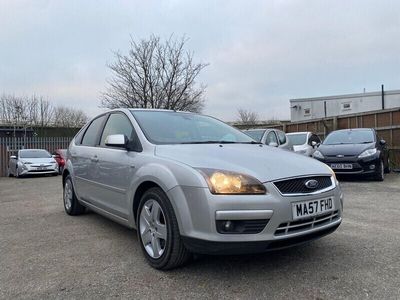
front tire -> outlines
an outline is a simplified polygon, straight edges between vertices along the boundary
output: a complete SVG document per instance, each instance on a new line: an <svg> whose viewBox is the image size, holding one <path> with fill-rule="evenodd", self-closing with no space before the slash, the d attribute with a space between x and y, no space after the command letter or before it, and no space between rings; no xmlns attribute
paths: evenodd
<svg viewBox="0 0 400 300"><path fill-rule="evenodd" d="M150 188L141 198L137 214L137 232L142 250L147 260L151 266L157 269L164 270L172 269L182 265L190 259L191 253L185 247L182 241L180 234L176 217L172 206L164 192L159 188Z"/></svg>
<svg viewBox="0 0 400 300"><path fill-rule="evenodd" d="M383 160L380 160L379 166L378 167L376 171L375 178L376 181L384 181L384 173L385 175L384 168L384 164Z"/></svg>
<svg viewBox="0 0 400 300"><path fill-rule="evenodd" d="M390 158L388 158L387 161L387 167L385 167L385 173L390 173L391 172L391 168L390 163L391 165Z"/></svg>
<svg viewBox="0 0 400 300"><path fill-rule="evenodd" d="M71 176L69 174L65 179L64 183L63 196L63 200L65 212L69 215L79 215L84 213L86 208L82 205L81 205L75 194L72 182Z"/></svg>

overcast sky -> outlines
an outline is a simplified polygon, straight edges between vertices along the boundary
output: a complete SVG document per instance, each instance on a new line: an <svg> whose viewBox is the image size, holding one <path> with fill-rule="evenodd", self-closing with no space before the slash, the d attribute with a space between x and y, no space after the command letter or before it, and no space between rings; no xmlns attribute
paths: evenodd
<svg viewBox="0 0 400 300"><path fill-rule="evenodd" d="M92 117L99 111L99 95L106 87L106 80L111 74L106 64L113 61L113 50L127 51L131 34L136 39L146 38L151 34L167 38L173 33L178 37L184 34L190 39L186 46L195 53L195 60L210 64L203 72L198 81L207 85L205 113L230 121L235 120L237 108L242 107L257 111L262 119L278 118L285 119L290 118L289 99L297 98L340 94L379 90L382 82L386 89L400 89L400 1L266 1L148 1L92 1L0 0L0 93L12 93L16 95L42 94L55 104L66 104L82 109Z"/></svg>

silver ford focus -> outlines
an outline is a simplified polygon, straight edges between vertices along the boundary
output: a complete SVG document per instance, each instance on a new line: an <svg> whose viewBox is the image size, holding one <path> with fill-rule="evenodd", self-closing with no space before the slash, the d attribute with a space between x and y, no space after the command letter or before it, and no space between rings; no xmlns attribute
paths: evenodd
<svg viewBox="0 0 400 300"><path fill-rule="evenodd" d="M88 208L128 227L137 229L138 240L150 265L158 269L171 269L188 261L192 253L213 254L233 254L263 252L289 247L313 240L336 231L342 220L343 198L339 184L330 168L316 160L260 144L242 132L212 117L197 114L164 110L118 109L99 115L83 127L70 144L63 174L64 200L65 212L70 215L80 215Z"/></svg>

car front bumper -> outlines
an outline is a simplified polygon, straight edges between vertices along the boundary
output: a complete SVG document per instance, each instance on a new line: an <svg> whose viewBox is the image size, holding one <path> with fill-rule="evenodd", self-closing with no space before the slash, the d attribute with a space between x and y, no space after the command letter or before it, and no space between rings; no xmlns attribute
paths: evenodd
<svg viewBox="0 0 400 300"><path fill-rule="evenodd" d="M326 164L331 167L336 174L364 174L366 175L376 173L380 163L380 158L377 154L369 157L363 158L358 158L357 156L353 157L327 157L323 159L317 159ZM331 166L335 164L349 164L353 165L351 169L338 169Z"/></svg>
<svg viewBox="0 0 400 300"><path fill-rule="evenodd" d="M19 166L19 175L23 175L21 176L27 175L54 174L58 174L59 172L58 165L53 165L45 167L38 166L32 165L26 165L22 166Z"/></svg>
<svg viewBox="0 0 400 300"><path fill-rule="evenodd" d="M264 195L212 195L207 188L201 188L177 186L168 192L169 199L175 199L172 201L177 217L181 235L186 247L193 252L209 254L231 254L261 252L293 246L305 242L321 237L334 231L340 224L342 220L343 196L339 185L328 191L311 195L291 196L283 196L272 183L265 183L268 193ZM335 210L318 217L322 221L317 221L313 216L299 221L293 221L292 210L292 203L300 201L317 200L332 197ZM221 233L218 227L218 221L229 220L243 224L246 229L262 228L259 232L227 233ZM278 230L284 226L291 229Z"/></svg>

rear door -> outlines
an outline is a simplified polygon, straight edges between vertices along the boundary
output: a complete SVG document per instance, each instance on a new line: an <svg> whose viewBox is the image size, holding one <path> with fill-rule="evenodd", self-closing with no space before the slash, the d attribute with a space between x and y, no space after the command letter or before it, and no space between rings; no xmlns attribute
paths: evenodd
<svg viewBox="0 0 400 300"><path fill-rule="evenodd" d="M101 132L108 114L106 114L98 117L92 121L86 129L81 139L75 140L75 146L71 148L70 155L71 153L71 161L73 166L74 176L74 186L78 197L87 202L93 202L92 192L95 187L94 179L96 178L98 171L97 165L98 147Z"/></svg>

